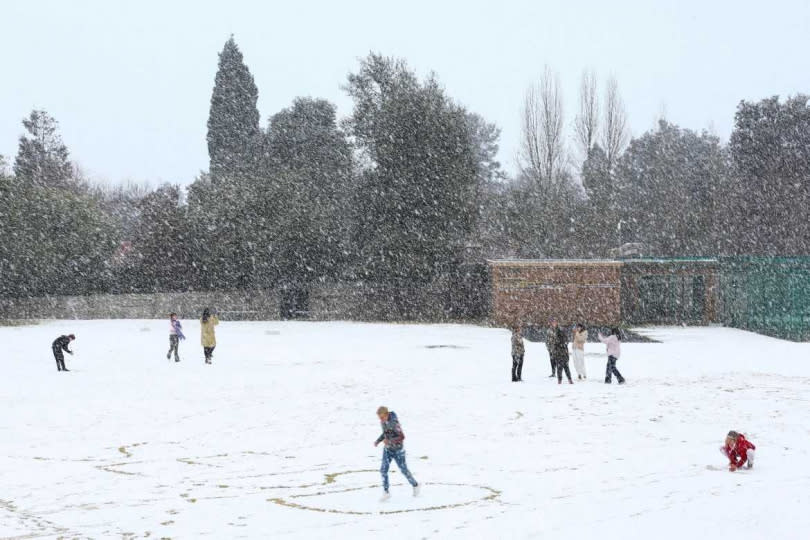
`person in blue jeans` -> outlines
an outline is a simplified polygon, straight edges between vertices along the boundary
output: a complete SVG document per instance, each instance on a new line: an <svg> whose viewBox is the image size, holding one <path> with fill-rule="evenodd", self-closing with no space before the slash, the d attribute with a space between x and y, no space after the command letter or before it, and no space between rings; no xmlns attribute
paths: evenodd
<svg viewBox="0 0 810 540"><path fill-rule="evenodd" d="M393 411L389 411L387 407L381 406L377 411L383 432L374 443L375 448L380 442L384 442L381 470L384 492L381 500L385 501L390 498L388 473L391 461L394 460L401 471L413 488L413 495L418 497L420 489L419 485L408 469L406 462L405 452L403 444L405 437L396 415Z"/></svg>

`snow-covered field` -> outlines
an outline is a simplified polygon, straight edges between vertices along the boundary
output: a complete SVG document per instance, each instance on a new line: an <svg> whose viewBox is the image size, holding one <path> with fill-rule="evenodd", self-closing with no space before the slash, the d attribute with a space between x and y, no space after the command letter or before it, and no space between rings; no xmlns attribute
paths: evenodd
<svg viewBox="0 0 810 540"><path fill-rule="evenodd" d="M187 321L181 363L167 362L167 321L54 321L35 326L0 328L3 353L0 401L0 537L43 538L489 538L730 538L739 539L808 538L810 529L810 344L795 344L725 328L661 328L640 330L663 343L625 344L618 367L627 378L627 386L604 385L604 346L590 343L585 347L589 381L571 386L548 379L549 365L543 344L528 343L523 383L510 383L509 333L473 326L282 322L223 322L218 329L213 366L203 365L197 322ZM404 429L409 466L424 488L416 499L398 471L392 473L392 500L380 503L377 407L383 403L398 413ZM754 470L729 473L718 448L729 428L743 431L759 447ZM57 373L49 345L59 334L76 332L75 355L65 357L71 373Z"/></svg>

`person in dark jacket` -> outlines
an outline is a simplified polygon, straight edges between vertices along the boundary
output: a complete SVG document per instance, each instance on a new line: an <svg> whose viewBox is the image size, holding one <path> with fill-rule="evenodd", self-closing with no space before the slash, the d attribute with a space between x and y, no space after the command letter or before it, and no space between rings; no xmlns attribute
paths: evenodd
<svg viewBox="0 0 810 540"><path fill-rule="evenodd" d="M556 341L556 331L557 321L554 319L550 319L550 326L547 332L545 341L547 350L548 351L551 368L551 373L548 377L554 377L556 374L556 369L554 349L554 345Z"/></svg>
<svg viewBox="0 0 810 540"><path fill-rule="evenodd" d="M512 349L512 358L513 362L512 367L512 382L517 382L522 381L522 371L525 349L522 334L522 329L519 325L515 325L512 329L511 343Z"/></svg>
<svg viewBox="0 0 810 540"><path fill-rule="evenodd" d="M564 369L569 384L573 384L569 366L568 339L564 331L560 328L556 319L552 319L549 330L547 334L546 344L552 364L552 368L556 373L559 385L562 381L562 374Z"/></svg>
<svg viewBox="0 0 810 540"><path fill-rule="evenodd" d="M68 347L71 341L75 340L75 334L71 334L67 335L62 335L52 342L52 349L56 362L58 371L69 371L64 364L64 356L63 351L72 355L73 353Z"/></svg>
<svg viewBox="0 0 810 540"><path fill-rule="evenodd" d="M383 432L374 443L375 448L380 442L384 442L381 470L384 492L381 500L385 501L390 498L388 473L390 462L394 460L402 473L413 488L413 495L418 497L420 489L419 485L412 475L407 467L403 442L405 437L396 414L384 406L380 406L377 411Z"/></svg>

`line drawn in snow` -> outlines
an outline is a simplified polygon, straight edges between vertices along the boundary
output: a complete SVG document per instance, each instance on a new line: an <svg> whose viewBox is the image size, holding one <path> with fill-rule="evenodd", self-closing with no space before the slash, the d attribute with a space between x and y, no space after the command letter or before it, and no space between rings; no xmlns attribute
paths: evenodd
<svg viewBox="0 0 810 540"><path fill-rule="evenodd" d="M4 511L12 515L22 527L32 532L30 534L14 538L32 538L40 534L34 534L33 530L44 535L58 535L61 537L67 534L73 535L69 528L60 526L53 522L27 511L18 508L13 500L8 500L0 499L0 511Z"/></svg>
<svg viewBox="0 0 810 540"><path fill-rule="evenodd" d="M144 461L132 461L128 462L114 463L107 465L98 465L94 468L104 471L120 475L133 476L146 476L145 474L138 472L132 472L121 470L120 471L120 467L129 466L138 464L145 463Z"/></svg>
<svg viewBox="0 0 810 540"><path fill-rule="evenodd" d="M481 491L481 496L470 499L442 504L430 504L424 507L369 511L351 509L331 508L297 501L303 501L309 498L343 494L367 490L380 490L379 483L364 486L335 489L320 490L314 493L305 493L293 494L286 497L275 497L266 500L272 503L290 508L326 513L353 515L379 515L444 510L464 507L479 503L494 501L500 497L501 491L488 486L470 484L439 482L426 482L419 485L470 488ZM323 483L302 485L299 489L304 489L312 487L324 487L336 484L337 478L360 473L377 473L377 469L367 469L363 470L352 470L326 474Z"/></svg>
<svg viewBox="0 0 810 540"><path fill-rule="evenodd" d="M135 443L127 445L122 445L118 448L118 452L125 455L128 458L132 457L133 454L129 451L129 448L134 448L140 446L146 445L148 442L138 442L140 443Z"/></svg>
<svg viewBox="0 0 810 540"><path fill-rule="evenodd" d="M177 458L176 461L189 465L203 466L213 468L222 468L222 466L220 465L213 464L195 460L199 460L215 458L228 457L228 454L217 454L219 455L196 457L187 457Z"/></svg>

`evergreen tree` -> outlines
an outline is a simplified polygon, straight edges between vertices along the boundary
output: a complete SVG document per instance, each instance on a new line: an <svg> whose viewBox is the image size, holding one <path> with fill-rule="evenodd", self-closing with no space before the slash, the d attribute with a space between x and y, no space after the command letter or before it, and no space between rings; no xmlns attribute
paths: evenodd
<svg viewBox="0 0 810 540"><path fill-rule="evenodd" d="M348 249L348 202L352 179L352 153L345 136L337 125L335 106L325 100L297 97L292 106L274 115L269 122L266 147L270 164L268 176L273 179L259 191L266 200L265 208L275 208L276 224L273 215L267 215L264 230L271 233L275 240L275 250L259 250L260 254L269 255L280 278L287 282L307 283L314 279L337 276Z"/></svg>
<svg viewBox="0 0 810 540"><path fill-rule="evenodd" d="M361 62L360 71L349 75L347 89L354 102L354 112L347 124L370 166L363 172L355 206L358 225L355 238L360 250L360 274L371 279L398 283L403 286L427 283L456 264L475 223L475 194L479 171L476 151L466 111L452 102L432 77L422 84L402 61L372 54Z"/></svg>
<svg viewBox="0 0 810 540"><path fill-rule="evenodd" d="M500 128L488 122L476 113L467 112L467 121L471 136L473 149L476 154L476 161L478 172L475 191L476 219L476 230L469 242L480 249L480 256L501 257L505 240L505 230L503 218L503 198L506 177L497 158L499 147Z"/></svg>
<svg viewBox="0 0 810 540"><path fill-rule="evenodd" d="M181 194L179 186L165 184L139 201L140 216L138 226L132 242L132 255L135 264L131 267L131 281L141 292L185 291L192 287L192 282L189 232L185 212L185 207L181 205Z"/></svg>
<svg viewBox="0 0 810 540"><path fill-rule="evenodd" d="M69 160L69 153L58 132L58 123L44 110L33 110L29 117L23 120L23 124L28 134L20 137L18 151L14 166L14 173L16 177L39 186L64 188L71 184L72 174L72 166Z"/></svg>
<svg viewBox="0 0 810 540"><path fill-rule="evenodd" d="M253 226L246 212L246 202L257 188L257 178L260 174L260 161L262 142L257 105L258 91L252 76L244 62L242 54L231 35L221 51L210 107L207 138L210 162L209 173L196 181L189 189L188 214L194 244L193 251L199 286L207 289L248 288L252 282L252 246L245 233Z"/></svg>
<svg viewBox="0 0 810 540"><path fill-rule="evenodd" d="M617 169L618 211L620 220L634 225L635 233L633 238L623 237L623 242L642 241L657 256L696 256L716 253L713 237L716 226L716 203L723 198L717 191L726 173L725 153L717 138L706 133L698 134L661 120L657 129L631 141L630 145L620 160Z"/></svg>
<svg viewBox="0 0 810 540"><path fill-rule="evenodd" d="M244 234L252 228L245 229L245 222L249 222L251 218L246 209L247 190L238 188L231 182L214 182L210 176L203 174L188 188L188 216L191 240L191 255L195 269L196 287L205 290L224 290L249 287L251 280L250 254L247 252L249 241ZM261 226L258 220L254 226Z"/></svg>
<svg viewBox="0 0 810 540"><path fill-rule="evenodd" d="M207 138L210 163L209 173L215 181L231 178L244 178L255 174L260 141L259 113L257 107L258 91L252 75L244 63L242 54L231 35L219 56L219 64L212 95L208 123L208 131Z"/></svg>
<svg viewBox="0 0 810 540"><path fill-rule="evenodd" d="M0 284L0 294L7 296L40 296L46 294L76 295L102 290L109 281L110 272L109 263L117 240L109 219L94 196L85 189L77 189L66 147L57 133L56 122L43 111L34 111L23 123L28 135L21 137L19 151L14 167L15 177L9 177L0 171L0 235L3 239L0 248L0 272L3 277Z"/></svg>
<svg viewBox="0 0 810 540"><path fill-rule="evenodd" d="M101 291L109 281L109 264L117 242L110 221L92 197L67 190L48 188L4 177L0 183L0 233L4 241L0 244L0 269L4 278L0 282L0 295L18 297L52 295L78 295Z"/></svg>
<svg viewBox="0 0 810 540"><path fill-rule="evenodd" d="M735 115L735 127L730 138L729 146L734 166L734 180L727 191L727 199L733 215L733 228L736 238L736 252L775 255L807 255L810 238L810 109L807 95L798 95L781 102L777 96L754 103L741 101Z"/></svg>

